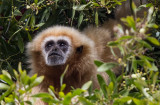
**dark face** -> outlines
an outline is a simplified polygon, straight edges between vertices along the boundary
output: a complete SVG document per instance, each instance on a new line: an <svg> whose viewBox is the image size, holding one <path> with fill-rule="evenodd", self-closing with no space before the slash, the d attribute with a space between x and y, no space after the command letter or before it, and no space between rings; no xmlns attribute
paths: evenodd
<svg viewBox="0 0 160 105"><path fill-rule="evenodd" d="M66 61L68 57L69 49L69 44L66 40L60 39L56 41L52 40L50 40L46 42L45 43L44 48L45 56L46 64L50 66L62 65L65 64Z"/></svg>

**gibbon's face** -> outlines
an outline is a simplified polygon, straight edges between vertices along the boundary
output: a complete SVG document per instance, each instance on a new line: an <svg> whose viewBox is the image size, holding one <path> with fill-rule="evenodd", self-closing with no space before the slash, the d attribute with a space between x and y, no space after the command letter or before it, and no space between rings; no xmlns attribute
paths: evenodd
<svg viewBox="0 0 160 105"><path fill-rule="evenodd" d="M43 42L42 45L42 51L45 61L48 66L54 66L61 65L65 64L68 58L70 53L71 53L71 41L68 37L64 36L48 36L50 37L46 37Z"/></svg>

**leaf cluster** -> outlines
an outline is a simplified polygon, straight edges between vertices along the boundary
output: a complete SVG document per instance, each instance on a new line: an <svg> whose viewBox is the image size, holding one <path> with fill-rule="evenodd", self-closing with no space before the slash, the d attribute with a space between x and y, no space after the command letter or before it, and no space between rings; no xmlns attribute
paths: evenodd
<svg viewBox="0 0 160 105"><path fill-rule="evenodd" d="M121 5L122 0L108 0L110 1L102 0L0 0L0 70L5 69L12 71L13 68L17 68L17 66L18 62L22 62L24 68L27 68L26 58L24 54L25 52L25 44L29 41L31 41L35 34L39 32L39 30L41 30L53 25L64 25L71 26L82 29L85 26L89 24L96 24L97 26L102 23L109 18L108 17L108 16L112 16L112 11L115 7L117 5Z"/></svg>
<svg viewBox="0 0 160 105"><path fill-rule="evenodd" d="M51 25L60 24L78 27L81 28L87 24L93 24L97 25L104 21L107 17L104 12L110 13L115 6L116 5L120 5L122 1L115 0L111 1L101 0L53 0L16 0L0 0L0 48L0 69L5 69L0 76L0 92L4 94L0 94L0 101L2 105L11 104L17 104L24 105L24 102L33 105L36 99L40 98L50 105L56 104L73 105L81 104L88 105L158 105L160 104L159 61L159 50L154 50L160 47L159 36L159 28L160 24L158 23L159 19L158 5L152 1L152 4L143 5L140 7L150 7L149 11L145 18L138 18L137 15L138 8L132 2L132 7L134 16L129 16L121 19L128 28L126 29L119 25L116 29L117 40L107 43L118 63L106 63L98 61L94 61L96 66L97 64L98 72L106 72L109 76L110 82L107 84L101 75L96 75L101 89L92 90L92 82L90 81L80 88L72 90L66 94L64 94L65 84L63 84L63 77L65 73L61 75L61 88L59 92L55 91L54 87L50 86L48 89L48 93L40 93L33 95L31 94L32 88L41 83L44 77L37 77L36 74L31 77L28 76L26 72L22 70L20 64L17 70L13 70L12 66L16 65L20 61L24 62L24 45L28 40L32 40L33 34L40 29L46 28ZM117 66L122 66L122 73L120 76L116 77L112 70ZM113 48L118 48L123 56L121 57L117 56L114 52ZM16 78L17 82L14 81Z"/></svg>

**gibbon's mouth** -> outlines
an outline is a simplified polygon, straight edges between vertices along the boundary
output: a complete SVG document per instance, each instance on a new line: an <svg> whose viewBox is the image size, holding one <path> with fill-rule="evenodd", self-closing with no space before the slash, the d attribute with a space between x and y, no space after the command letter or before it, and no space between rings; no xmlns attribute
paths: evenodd
<svg viewBox="0 0 160 105"><path fill-rule="evenodd" d="M54 66L63 65L65 62L64 58L61 54L53 52L51 52L48 56L47 61L46 59L46 64L49 66Z"/></svg>
<svg viewBox="0 0 160 105"><path fill-rule="evenodd" d="M57 53L53 52L49 54L48 57L51 57L58 56L62 57L63 56Z"/></svg>

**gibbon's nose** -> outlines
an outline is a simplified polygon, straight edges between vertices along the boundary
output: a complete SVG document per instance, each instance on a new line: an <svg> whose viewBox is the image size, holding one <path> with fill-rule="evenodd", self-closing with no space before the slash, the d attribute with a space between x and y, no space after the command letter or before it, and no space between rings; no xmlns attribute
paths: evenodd
<svg viewBox="0 0 160 105"><path fill-rule="evenodd" d="M56 46L54 46L52 50L52 51L56 52L60 49Z"/></svg>

